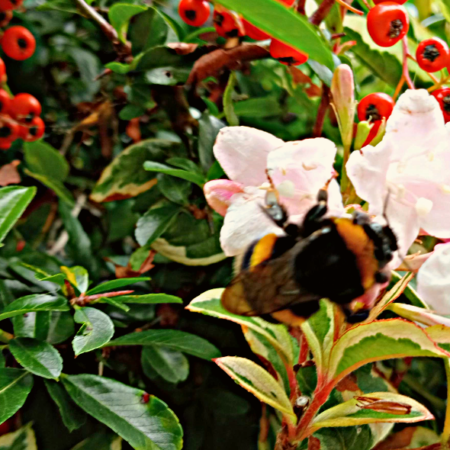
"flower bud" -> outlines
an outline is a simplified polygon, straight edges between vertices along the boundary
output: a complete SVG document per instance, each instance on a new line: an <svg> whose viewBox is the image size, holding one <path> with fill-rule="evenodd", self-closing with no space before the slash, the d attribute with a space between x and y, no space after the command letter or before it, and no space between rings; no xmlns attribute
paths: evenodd
<svg viewBox="0 0 450 450"><path fill-rule="evenodd" d="M360 150L364 145L370 133L373 126L374 126L373 123L369 123L368 121L361 121L363 122L359 122L357 126L357 130L354 142L354 149L356 150Z"/></svg>
<svg viewBox="0 0 450 450"><path fill-rule="evenodd" d="M336 69L334 73L331 85L332 105L335 111L337 118L343 144L345 149L349 149L350 148L353 136L353 127L356 105L354 94L354 84L353 73L350 67L345 64L341 64Z"/></svg>
<svg viewBox="0 0 450 450"><path fill-rule="evenodd" d="M235 194L243 192L243 186L239 183L229 180L219 179L217 180L211 180L204 185L204 194L209 206L222 216L225 216L228 207L231 203L231 199Z"/></svg>

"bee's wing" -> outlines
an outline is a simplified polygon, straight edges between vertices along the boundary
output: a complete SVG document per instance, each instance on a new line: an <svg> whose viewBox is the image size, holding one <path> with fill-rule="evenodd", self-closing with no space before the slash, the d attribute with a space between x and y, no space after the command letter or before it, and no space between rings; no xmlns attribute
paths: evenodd
<svg viewBox="0 0 450 450"><path fill-rule="evenodd" d="M239 273L225 290L222 296L222 304L229 311L236 314L250 316L268 314L288 308L296 304L319 300L319 297L304 290L295 282L293 258L298 251L298 244L293 248L275 259L270 259Z"/></svg>

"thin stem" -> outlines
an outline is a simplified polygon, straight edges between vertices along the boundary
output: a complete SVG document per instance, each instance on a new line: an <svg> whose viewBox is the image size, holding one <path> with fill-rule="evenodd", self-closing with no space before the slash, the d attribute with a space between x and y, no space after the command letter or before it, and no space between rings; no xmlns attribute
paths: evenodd
<svg viewBox="0 0 450 450"><path fill-rule="evenodd" d="M11 334L3 330L0 330L0 342L5 343L7 343L15 337Z"/></svg>
<svg viewBox="0 0 450 450"><path fill-rule="evenodd" d="M81 295L70 300L72 305L76 305L83 306L91 302L98 300L102 298L108 298L133 294L135 290L125 290L121 291L110 292L99 294L85 296Z"/></svg>
<svg viewBox="0 0 450 450"><path fill-rule="evenodd" d="M403 55L403 75L405 78L407 84L410 89L415 89L415 88L410 76L407 61L408 63L408 58L409 52L408 48L407 37L406 36L402 39Z"/></svg>
<svg viewBox="0 0 450 450"><path fill-rule="evenodd" d="M321 24L322 21L326 18L335 2L335 0L323 0L316 11L313 13L309 20L312 24L317 26Z"/></svg>
<svg viewBox="0 0 450 450"><path fill-rule="evenodd" d="M330 92L330 88L323 83L322 90L322 96L320 104L318 110L315 124L313 130L313 137L319 137L322 135L322 131L325 118L330 102L329 96ZM326 1L328 0L324 0L324 2Z"/></svg>
<svg viewBox="0 0 450 450"><path fill-rule="evenodd" d="M443 432L441 437L441 441L443 448L447 448L450 440L450 359L445 357L444 364L446 373L447 383L447 400L446 413Z"/></svg>
<svg viewBox="0 0 450 450"><path fill-rule="evenodd" d="M306 0L299 0L297 6L297 12L303 15L305 15L306 14L305 9Z"/></svg>
<svg viewBox="0 0 450 450"><path fill-rule="evenodd" d="M405 78L402 72L402 75L397 86L393 96L393 100L395 101L399 95L403 86L405 82Z"/></svg>
<svg viewBox="0 0 450 450"><path fill-rule="evenodd" d="M439 81L436 76L435 76L431 73L430 72L426 72L427 74L432 80L435 84L438 83L439 83ZM415 57L409 53L407 54L407 58L408 58L413 61L417 63L417 61Z"/></svg>
<svg viewBox="0 0 450 450"><path fill-rule="evenodd" d="M343 7L351 11L356 14L360 15L364 15L364 12L357 9L348 4L343 0L336 0L337 3Z"/></svg>
<svg viewBox="0 0 450 450"><path fill-rule="evenodd" d="M442 85L448 83L446 82L450 81L450 76L447 76L439 81L439 82L432 86L433 87L428 88L428 92L431 92L437 89L442 87Z"/></svg>

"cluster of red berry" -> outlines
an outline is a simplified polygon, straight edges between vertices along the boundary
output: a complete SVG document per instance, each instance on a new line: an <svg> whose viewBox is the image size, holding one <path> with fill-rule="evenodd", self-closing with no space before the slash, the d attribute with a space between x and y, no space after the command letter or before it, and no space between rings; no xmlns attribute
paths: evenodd
<svg viewBox="0 0 450 450"><path fill-rule="evenodd" d="M12 98L6 90L0 88L0 149L5 150L9 149L14 141L19 138L29 142L37 140L41 138L45 131L45 125L40 116L42 110L41 105L35 97L27 93L21 93ZM5 73L4 62L0 59L0 78L4 79Z"/></svg>
<svg viewBox="0 0 450 450"><path fill-rule="evenodd" d="M34 37L31 32L22 26L13 26L5 30L1 38L1 46L5 54L10 58L21 61L29 58L34 54L36 46L36 42ZM8 25L13 16L13 10L14 10L21 6L23 0L0 0L0 27L2 28Z"/></svg>
<svg viewBox="0 0 450 450"><path fill-rule="evenodd" d="M247 36L255 40L261 40L270 39L271 36L258 28L237 14L222 7L216 6L213 15L213 20L214 26L219 36L226 38L240 37ZM205 0L181 0L178 9L180 16L184 22L192 26L200 27L207 21L210 15L210 4ZM308 61L308 54L301 52L286 44L276 39L272 39L270 47L270 52L271 56L286 65L298 65ZM287 6L292 7L296 0L277 0Z"/></svg>

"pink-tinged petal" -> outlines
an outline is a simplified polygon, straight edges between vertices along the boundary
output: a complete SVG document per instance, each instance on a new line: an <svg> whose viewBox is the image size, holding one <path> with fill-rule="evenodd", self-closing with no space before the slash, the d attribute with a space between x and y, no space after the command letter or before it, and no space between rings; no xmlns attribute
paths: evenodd
<svg viewBox="0 0 450 450"><path fill-rule="evenodd" d="M435 98L422 88L417 90L408 90L400 96L395 106L392 114L389 118L387 122L386 134L383 140L389 141L396 147L393 156L393 160L400 160L406 156L409 157L414 154L425 153L439 145L448 136L445 128L443 116L438 103Z"/></svg>
<svg viewBox="0 0 450 450"><path fill-rule="evenodd" d="M214 209L218 213L223 216L225 215L234 195L238 193L242 193L244 188L242 184L229 180L218 179L207 182L204 186L204 191L205 197L210 207Z"/></svg>
<svg viewBox="0 0 450 450"><path fill-rule="evenodd" d="M283 230L274 224L274 223L263 210L264 200L263 195L255 196L248 196L248 194L236 194L231 205L228 209L221 232L220 240L222 248L227 256L235 256L241 254L255 241L270 233L274 233L278 235L284 235Z"/></svg>
<svg viewBox="0 0 450 450"><path fill-rule="evenodd" d="M318 191L323 188L333 175L334 171L333 166L336 150L335 144L327 139L318 138L286 143L277 151L269 153L267 164L268 170L281 197L281 201L287 208L290 215L304 215L316 202ZM333 204L343 205L339 192L336 200L336 195L333 195ZM335 187L332 192L336 194Z"/></svg>
<svg viewBox="0 0 450 450"><path fill-rule="evenodd" d="M346 166L348 176L352 183L358 196L370 203L370 211L374 214L383 214L386 192L386 175L389 165L392 148L387 142L381 142L377 147L368 146L363 148L361 152L355 151L351 154Z"/></svg>
<svg viewBox="0 0 450 450"><path fill-rule="evenodd" d="M221 129L214 146L214 152L215 156L230 179L248 186L258 186L267 181L266 173L267 155L273 150L283 145L283 141L268 133L249 127L226 127Z"/></svg>
<svg viewBox="0 0 450 450"><path fill-rule="evenodd" d="M385 215L389 226L390 226L396 236L399 249L399 251L395 253L393 260L389 263L389 267L393 270L400 265L407 254L409 249L416 238L420 229L419 220L415 208L397 201L393 196L387 203Z"/></svg>
<svg viewBox="0 0 450 450"><path fill-rule="evenodd" d="M450 314L450 278L448 275L450 271L450 244L441 245L434 251L432 256L425 262L419 271L417 277L417 290L420 297L435 311L440 314Z"/></svg>

